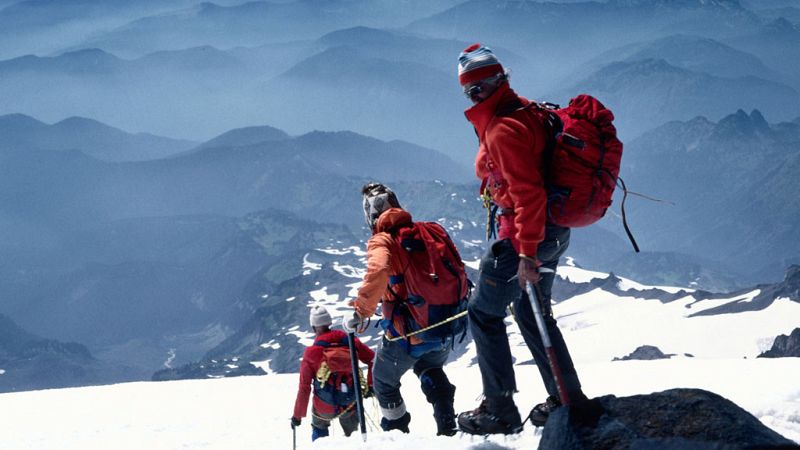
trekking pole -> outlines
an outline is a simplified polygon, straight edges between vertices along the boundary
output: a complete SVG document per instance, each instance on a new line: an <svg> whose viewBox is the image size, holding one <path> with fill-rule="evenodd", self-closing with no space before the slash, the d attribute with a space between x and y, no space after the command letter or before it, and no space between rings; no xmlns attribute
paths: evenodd
<svg viewBox="0 0 800 450"><path fill-rule="evenodd" d="M359 372L355 343L355 335L353 331L348 334L348 341L351 359L353 379L353 383L356 395L356 403L362 437L362 438L365 443L367 439L367 433L365 417Z"/></svg>
<svg viewBox="0 0 800 450"><path fill-rule="evenodd" d="M545 350L552 373L555 379L560 401L563 407L569 405L570 403L566 388L564 384L563 376L545 324L541 303L542 297L538 283L534 284L526 280L526 289Z"/></svg>
<svg viewBox="0 0 800 450"><path fill-rule="evenodd" d="M293 450L296 450L296 426L292 426L293 436Z"/></svg>

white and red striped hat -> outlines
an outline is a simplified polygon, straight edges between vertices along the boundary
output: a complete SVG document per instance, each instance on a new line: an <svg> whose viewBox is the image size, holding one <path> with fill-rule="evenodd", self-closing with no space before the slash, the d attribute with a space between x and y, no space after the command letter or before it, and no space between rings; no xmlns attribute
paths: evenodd
<svg viewBox="0 0 800 450"><path fill-rule="evenodd" d="M504 69L491 49L478 43L476 43L463 50L460 54L458 68L459 81L462 86L490 77L499 73L503 73Z"/></svg>

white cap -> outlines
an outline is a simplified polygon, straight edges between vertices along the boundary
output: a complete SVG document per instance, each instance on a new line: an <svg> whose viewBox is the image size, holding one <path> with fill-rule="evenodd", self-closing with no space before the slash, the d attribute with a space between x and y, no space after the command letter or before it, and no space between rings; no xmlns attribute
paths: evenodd
<svg viewBox="0 0 800 450"><path fill-rule="evenodd" d="M332 319L326 308L322 306L315 306L311 308L309 320L310 319L311 326L315 327L326 326L330 326L332 323Z"/></svg>

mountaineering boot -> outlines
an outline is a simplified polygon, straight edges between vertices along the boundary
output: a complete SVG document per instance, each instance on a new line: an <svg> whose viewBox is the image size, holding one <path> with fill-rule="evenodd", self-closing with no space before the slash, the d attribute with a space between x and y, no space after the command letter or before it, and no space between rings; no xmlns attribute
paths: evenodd
<svg viewBox="0 0 800 450"><path fill-rule="evenodd" d="M543 427L546 423L550 414L556 409L562 405L557 396L549 396L544 402L536 405L529 414L528 418L534 426ZM585 406L588 400L587 396L580 390L567 393L570 401L570 405L576 407Z"/></svg>
<svg viewBox="0 0 800 450"><path fill-rule="evenodd" d="M487 398L474 410L461 413L458 417L458 423L460 430L466 433L476 435L501 434L509 435L518 433L522 431L522 423L517 409L512 397L510 395L493 398Z"/></svg>
<svg viewBox="0 0 800 450"><path fill-rule="evenodd" d="M380 427L385 431L399 430L405 433L409 433L410 413L406 412L405 414L397 419L391 420L386 419L385 417L381 419Z"/></svg>
<svg viewBox="0 0 800 450"><path fill-rule="evenodd" d="M553 396L549 396L545 401L539 404L535 405L529 414L529 419L534 426L539 427L543 427L552 411L561 406L561 404L557 397Z"/></svg>
<svg viewBox="0 0 800 450"><path fill-rule="evenodd" d="M433 413L437 426L437 435L441 435L452 436L456 434L457 430L453 405L456 388L448 379L442 368L438 367L421 370L415 369L415 374L419 377L422 391L426 396L427 401L433 406Z"/></svg>
<svg viewBox="0 0 800 450"><path fill-rule="evenodd" d="M319 428L312 425L312 442L320 438L329 436L329 432L328 428Z"/></svg>
<svg viewBox="0 0 800 450"><path fill-rule="evenodd" d="M453 436L457 433L458 429L456 422L455 414L452 400L448 401L443 401L434 404L434 416L437 426L437 436Z"/></svg>

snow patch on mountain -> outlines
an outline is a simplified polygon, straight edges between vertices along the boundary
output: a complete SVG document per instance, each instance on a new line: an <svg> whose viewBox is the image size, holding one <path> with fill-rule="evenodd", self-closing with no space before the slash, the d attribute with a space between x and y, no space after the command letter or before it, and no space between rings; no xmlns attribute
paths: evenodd
<svg viewBox="0 0 800 450"><path fill-rule="evenodd" d="M362 279L366 271L363 267L355 267L351 265L343 265L337 261L333 263L333 268L335 271L348 278Z"/></svg>
<svg viewBox="0 0 800 450"><path fill-rule="evenodd" d="M310 254L304 254L302 266L303 271L303 275L310 275L312 271L321 270L323 265L320 263L315 263L308 260Z"/></svg>
<svg viewBox="0 0 800 450"><path fill-rule="evenodd" d="M331 248L317 249L315 250L329 255L341 256L351 254L359 257L366 256L366 252L360 247L356 246L351 246L343 249Z"/></svg>
<svg viewBox="0 0 800 450"><path fill-rule="evenodd" d="M593 280L598 279L604 279L608 278L609 274L601 272L588 270L578 267L572 257L567 257L564 265L558 267L557 274L566 281L573 283L589 283ZM629 279L621 277L616 277L620 280L617 284L617 288L623 291L633 290L644 291L652 289L656 289L664 291L671 294L676 294L682 291L690 292L694 292L694 289L670 286L655 286L645 285Z"/></svg>
<svg viewBox="0 0 800 450"><path fill-rule="evenodd" d="M309 346L313 344L314 340L314 334L309 332L303 332L295 329L295 330L286 331L285 335L291 335L296 337L298 343L304 346Z"/></svg>
<svg viewBox="0 0 800 450"><path fill-rule="evenodd" d="M702 311L722 306L729 303L740 302L750 302L761 293L761 289L756 289L756 290L737 296L729 298L718 298L706 299L693 303L687 304L685 308L693 310L690 313L695 314Z"/></svg>
<svg viewBox="0 0 800 450"><path fill-rule="evenodd" d="M697 308L708 308L716 305L705 306L706 301L715 304L726 300L697 300L690 295L672 302L666 303L634 297L618 296L596 288L591 292L573 297L554 306L556 317L568 343L574 359L585 362L608 361L620 354L626 354L643 344L654 345L668 353L682 355L688 353L697 357L714 358L753 358L768 348L775 336L795 328L800 314L800 303L778 298L768 309L710 316L691 316Z"/></svg>

